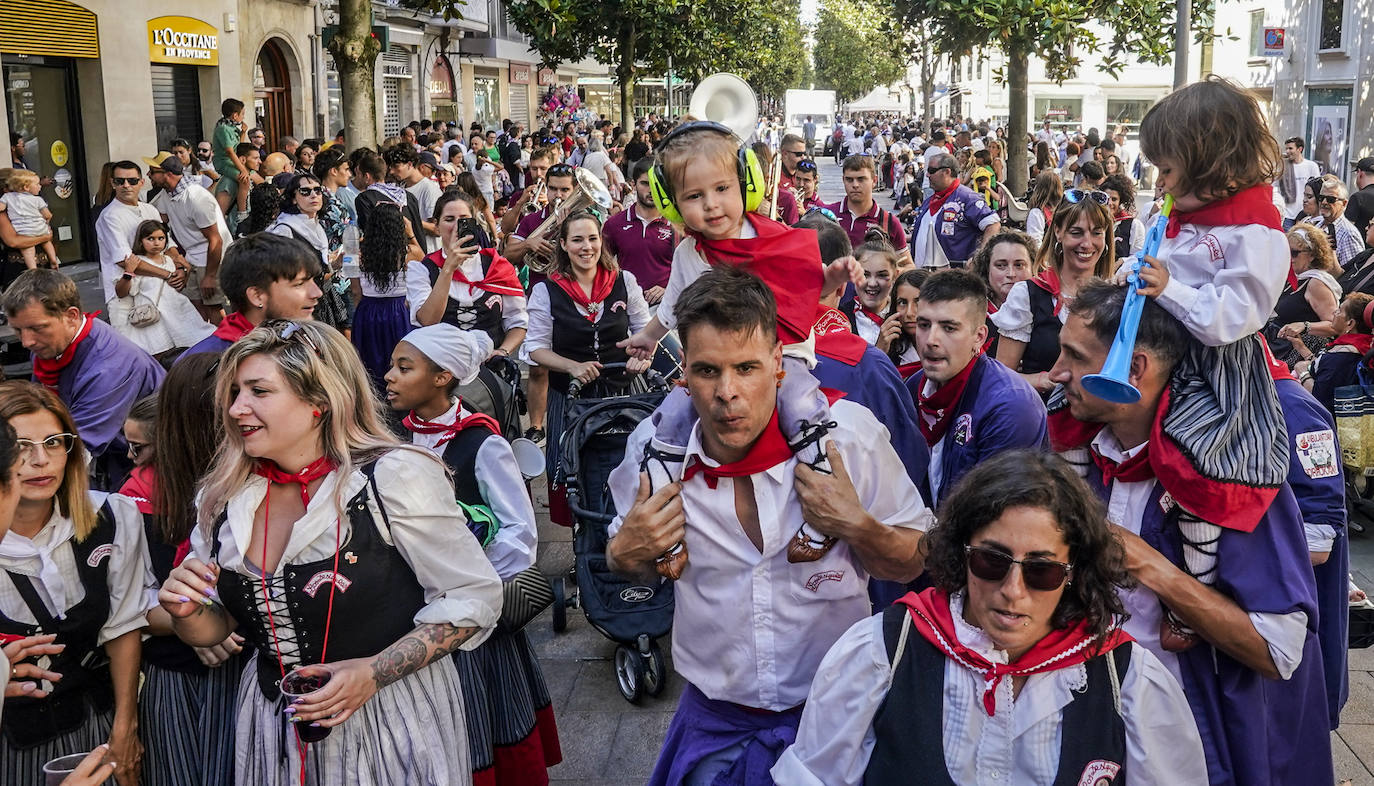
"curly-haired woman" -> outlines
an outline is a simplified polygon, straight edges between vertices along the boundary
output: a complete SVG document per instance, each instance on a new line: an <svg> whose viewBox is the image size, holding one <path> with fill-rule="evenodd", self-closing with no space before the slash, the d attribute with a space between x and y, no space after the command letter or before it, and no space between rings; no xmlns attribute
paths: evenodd
<svg viewBox="0 0 1374 786"><path fill-rule="evenodd" d="M908 595L883 612L854 625L833 645L816 674L795 741L771 771L776 782L818 784L906 784L914 771L931 783L974 784L997 778L1016 784L1207 783L1206 766L1198 732L1183 691L1157 658L1119 630L1123 609L1117 591L1126 581L1123 550L1108 528L1103 504L1060 458L1032 451L1008 451L981 463L966 475L942 507L938 526L929 531L922 544L934 588Z"/></svg>

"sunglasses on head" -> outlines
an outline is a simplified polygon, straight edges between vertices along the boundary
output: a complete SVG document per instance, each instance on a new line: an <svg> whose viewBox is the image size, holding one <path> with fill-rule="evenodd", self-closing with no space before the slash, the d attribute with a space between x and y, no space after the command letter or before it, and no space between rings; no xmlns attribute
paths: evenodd
<svg viewBox="0 0 1374 786"><path fill-rule="evenodd" d="M1072 204L1077 204L1086 199L1090 199L1100 205L1105 206L1110 202L1109 197L1104 191L1077 189L1072 189L1065 192L1064 199Z"/></svg>
<svg viewBox="0 0 1374 786"><path fill-rule="evenodd" d="M815 172L818 168L816 163L808 159L803 159L797 163L796 167L797 171Z"/></svg>
<svg viewBox="0 0 1374 786"><path fill-rule="evenodd" d="M1019 565L1024 583L1030 589L1040 591L1052 591L1060 588L1068 578L1072 565L1043 558L1029 558L1017 560L1005 553L984 547L966 546L965 551L969 571L974 577L987 582L999 583L1005 580L1013 565Z"/></svg>
<svg viewBox="0 0 1374 786"><path fill-rule="evenodd" d="M280 341L288 342L295 338L321 358L323 358L323 354L319 347L307 332L303 331L301 322L286 320L273 320L263 325L273 331Z"/></svg>
<svg viewBox="0 0 1374 786"><path fill-rule="evenodd" d="M142 177L113 177L112 180L113 184L117 186L122 185L137 185L142 182Z"/></svg>

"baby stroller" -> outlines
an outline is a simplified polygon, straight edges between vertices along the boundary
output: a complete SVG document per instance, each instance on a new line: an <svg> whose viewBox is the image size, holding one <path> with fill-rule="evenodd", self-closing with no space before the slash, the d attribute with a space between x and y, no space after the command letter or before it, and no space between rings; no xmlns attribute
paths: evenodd
<svg viewBox="0 0 1374 786"><path fill-rule="evenodd" d="M570 593L565 589L566 577L554 581L553 628L560 633L566 626L566 608L581 607L590 624L617 645L614 661L619 690L626 700L636 704L645 693L655 697L663 692L667 676L664 658L656 639L670 632L673 615L673 585L668 581L650 587L624 578L610 570L605 559L609 526L617 513L607 483L611 471L622 461L629 434L656 409L671 388L663 375L653 370L637 375L626 374L624 362L604 365L599 378L584 386L573 380L569 389L559 465L552 483L563 485L572 515L575 589Z"/></svg>

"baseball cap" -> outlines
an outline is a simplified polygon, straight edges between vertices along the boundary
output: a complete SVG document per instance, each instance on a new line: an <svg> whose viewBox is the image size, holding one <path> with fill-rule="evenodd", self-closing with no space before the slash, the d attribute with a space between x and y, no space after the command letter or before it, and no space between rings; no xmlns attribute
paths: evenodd
<svg viewBox="0 0 1374 786"><path fill-rule="evenodd" d="M437 169L439 165L437 158L432 152L427 151L419 152L418 159L418 163L429 166L433 169Z"/></svg>
<svg viewBox="0 0 1374 786"><path fill-rule="evenodd" d="M1374 157L1364 157L1352 163L1352 168L1370 173L1374 173Z"/></svg>
<svg viewBox="0 0 1374 786"><path fill-rule="evenodd" d="M174 154L164 151L159 151L155 156L142 158L145 164L151 168L156 168L161 169L171 174L178 175L183 174L183 168L181 162Z"/></svg>

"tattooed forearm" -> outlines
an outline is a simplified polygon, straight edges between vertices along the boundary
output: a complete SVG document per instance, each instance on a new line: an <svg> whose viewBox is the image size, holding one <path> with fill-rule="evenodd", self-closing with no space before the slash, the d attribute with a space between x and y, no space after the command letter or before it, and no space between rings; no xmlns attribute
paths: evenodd
<svg viewBox="0 0 1374 786"><path fill-rule="evenodd" d="M378 655L373 662L373 678L378 688L388 685L455 651L480 629L475 627L459 627L445 623L421 625Z"/></svg>

